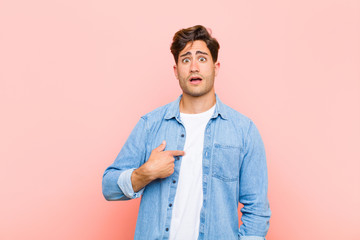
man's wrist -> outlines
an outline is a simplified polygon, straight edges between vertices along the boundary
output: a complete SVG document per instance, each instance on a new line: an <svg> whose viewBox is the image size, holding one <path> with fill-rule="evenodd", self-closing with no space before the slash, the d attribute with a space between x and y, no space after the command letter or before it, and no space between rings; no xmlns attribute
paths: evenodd
<svg viewBox="0 0 360 240"><path fill-rule="evenodd" d="M136 192L146 186L147 184L156 179L146 168L144 165L136 169L132 172L131 179L132 185L135 192L136 190Z"/></svg>
<svg viewBox="0 0 360 240"><path fill-rule="evenodd" d="M139 168L134 170L134 174L138 177L147 182L150 182L156 179L156 175L155 177L151 170L148 169L147 162L140 167Z"/></svg>

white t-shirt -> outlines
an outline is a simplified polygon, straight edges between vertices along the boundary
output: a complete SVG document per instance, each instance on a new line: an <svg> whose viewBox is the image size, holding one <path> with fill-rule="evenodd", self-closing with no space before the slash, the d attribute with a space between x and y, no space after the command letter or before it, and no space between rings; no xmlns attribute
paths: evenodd
<svg viewBox="0 0 360 240"><path fill-rule="evenodd" d="M177 189L173 206L172 217L170 229L170 240L189 240L198 238L200 219L200 211L203 203L202 174L202 158L204 139L204 135L205 129L215 109L215 104L213 107L205 112L197 114L190 114L180 113L181 119L185 127L186 133L186 139L184 149L186 154L183 156L179 176Z"/></svg>

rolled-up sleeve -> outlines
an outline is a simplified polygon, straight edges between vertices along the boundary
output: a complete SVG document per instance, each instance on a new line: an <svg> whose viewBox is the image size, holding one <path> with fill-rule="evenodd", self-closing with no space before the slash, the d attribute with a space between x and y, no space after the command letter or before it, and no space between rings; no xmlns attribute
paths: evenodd
<svg viewBox="0 0 360 240"><path fill-rule="evenodd" d="M251 236L240 236L240 240L265 240L265 237Z"/></svg>
<svg viewBox="0 0 360 240"><path fill-rule="evenodd" d="M132 188L131 181L131 175L133 170L141 166L145 162L146 154L147 131L146 120L143 116L136 125L128 138L114 162L106 169L103 175L102 185L102 189L104 197L109 201L116 200L128 200L134 198L140 197L143 191L143 189L136 193L134 193Z"/></svg>
<svg viewBox="0 0 360 240"><path fill-rule="evenodd" d="M136 169L129 169L124 171L120 174L117 184L118 182L118 185L124 194L126 196L130 199L137 198L141 196L143 192L144 188L143 188L137 192L134 192L132 185L131 178L132 172Z"/></svg>
<svg viewBox="0 0 360 240"><path fill-rule="evenodd" d="M241 240L264 240L269 228L269 221L271 214L267 195L268 187L268 181L267 166L264 145L258 130L251 120L249 126L247 133L246 139L245 139L243 160L240 171L239 186L240 184L239 195L239 201L245 206L241 209L242 215L241 219L243 223L240 227L239 234Z"/></svg>

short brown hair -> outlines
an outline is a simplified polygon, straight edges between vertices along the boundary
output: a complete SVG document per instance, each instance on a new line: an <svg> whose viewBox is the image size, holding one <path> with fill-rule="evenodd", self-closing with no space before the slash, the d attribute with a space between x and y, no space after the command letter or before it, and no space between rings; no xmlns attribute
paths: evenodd
<svg viewBox="0 0 360 240"><path fill-rule="evenodd" d="M196 40L201 40L205 42L210 52L213 59L213 62L216 62L218 57L218 51L220 47L219 43L218 42L215 38L211 37L211 35L205 27L201 25L197 25L189 28L183 29L182 29L175 33L170 49L174 57L176 64L178 63L178 58L179 54L185 47L188 42L192 42Z"/></svg>

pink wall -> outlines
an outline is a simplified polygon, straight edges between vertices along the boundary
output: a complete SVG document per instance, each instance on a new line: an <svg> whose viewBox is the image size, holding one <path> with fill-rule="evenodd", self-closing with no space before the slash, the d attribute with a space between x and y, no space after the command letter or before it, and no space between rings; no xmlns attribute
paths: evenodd
<svg viewBox="0 0 360 240"><path fill-rule="evenodd" d="M101 181L103 172L114 160L131 130L141 115L174 99L181 93L172 71L173 60L169 48L173 34L180 28L201 24L211 28L221 44L220 54L221 68L216 83L216 91L224 102L253 119L260 130L267 150L269 175L269 197L273 214L268 240L341 239L353 240L360 239L359 217L360 208L360 2L355 0L255 1L179 1L175 3L168 1L135 1L33 0L0 1L0 174L1 194L0 217L0 239L132 239L139 201L119 202L106 202L101 193Z"/></svg>

